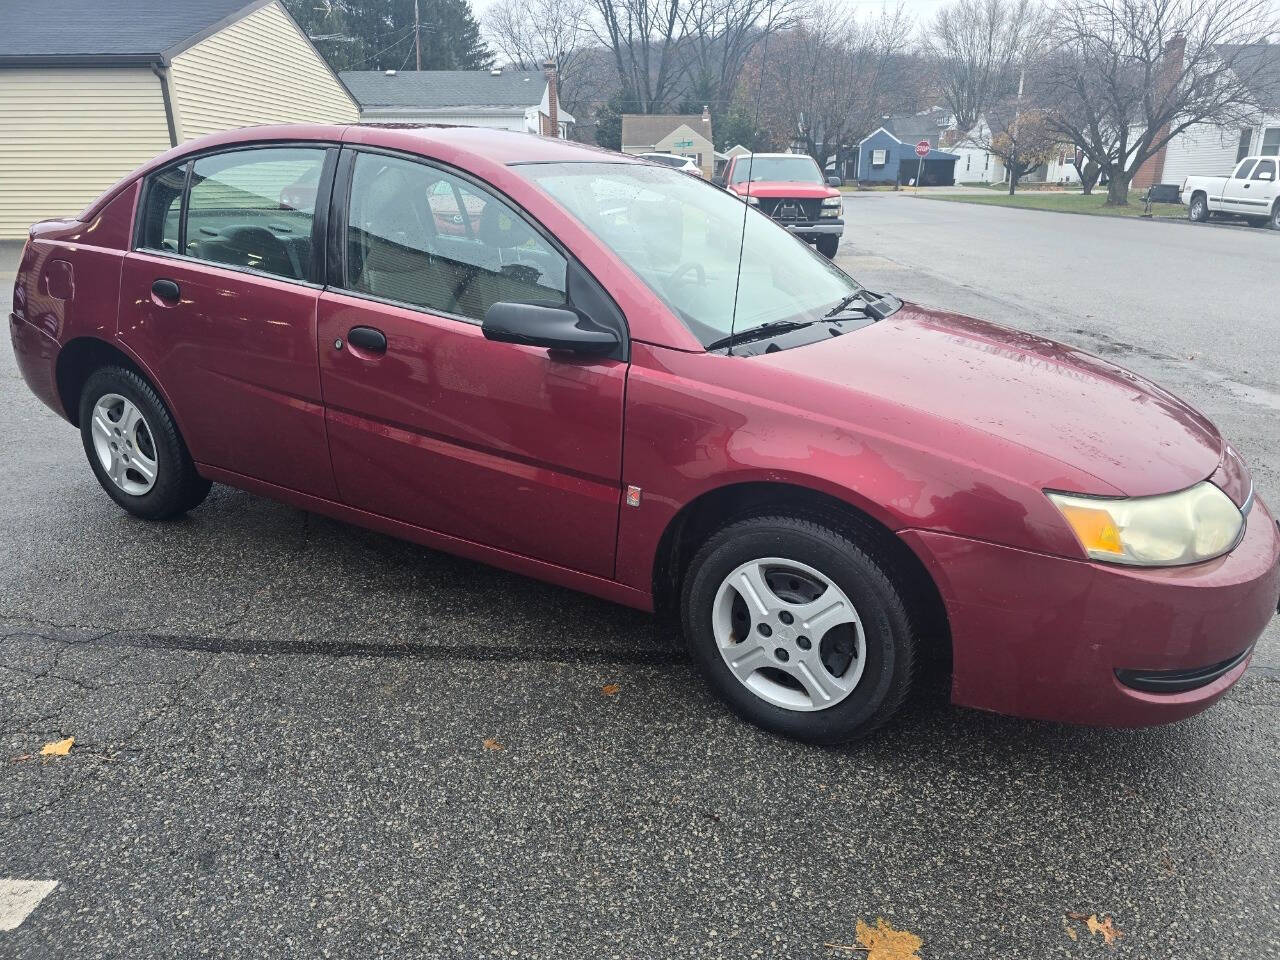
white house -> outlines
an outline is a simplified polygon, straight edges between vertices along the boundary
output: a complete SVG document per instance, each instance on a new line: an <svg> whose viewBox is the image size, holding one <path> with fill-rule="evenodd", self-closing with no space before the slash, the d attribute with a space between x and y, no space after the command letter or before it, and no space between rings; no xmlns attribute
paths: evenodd
<svg viewBox="0 0 1280 960"><path fill-rule="evenodd" d="M345 71L339 75L359 102L361 123L433 123L483 127L533 133L567 138L576 119L560 107L555 68L543 72L494 68L490 70L460 71Z"/></svg>
<svg viewBox="0 0 1280 960"><path fill-rule="evenodd" d="M358 117L354 100L278 0L110 0L0 0L0 239L24 237L31 222L50 217L74 215L124 175L171 146L211 132L255 124L296 122L353 123Z"/></svg>
<svg viewBox="0 0 1280 960"><path fill-rule="evenodd" d="M1238 56L1249 74L1249 87L1260 109L1251 122L1239 125L1196 124L1173 137L1163 151L1150 159L1135 176L1134 184L1163 183L1180 184L1185 177L1193 175L1227 175L1239 159L1253 154L1280 155L1280 44L1259 44L1248 48L1230 48L1233 55Z"/></svg>
<svg viewBox="0 0 1280 960"><path fill-rule="evenodd" d="M963 136L951 133L959 138L947 149L959 156L955 171L956 183L1005 183L1008 178L1007 171L1001 159L982 145L990 142L991 130L984 115L975 127ZM1020 177L1019 183L1051 183L1074 184L1079 183L1079 175L1074 165L1075 147L1069 143L1058 144L1045 165ZM957 130L953 120L950 131Z"/></svg>

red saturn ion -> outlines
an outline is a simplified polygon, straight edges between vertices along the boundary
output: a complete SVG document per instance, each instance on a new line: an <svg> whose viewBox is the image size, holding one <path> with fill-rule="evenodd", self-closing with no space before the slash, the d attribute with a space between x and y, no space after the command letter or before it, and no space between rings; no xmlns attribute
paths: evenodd
<svg viewBox="0 0 1280 960"><path fill-rule="evenodd" d="M927 652L950 654L955 703L1034 718L1111 725L1160 724L1202 711L1239 679L1280 595L1280 536L1241 459L1205 417L1159 387L1108 363L1047 340L871 292L735 196L673 170L565 142L497 131L305 126L240 130L175 148L120 183L76 218L36 224L20 260L10 327L18 363L31 390L79 429L90 466L109 496L134 516L161 521L197 507L215 481L639 608L678 612L691 656L717 694L746 719L787 736L828 744L869 732L900 707ZM435 206L446 201L461 221L442 231Z"/></svg>

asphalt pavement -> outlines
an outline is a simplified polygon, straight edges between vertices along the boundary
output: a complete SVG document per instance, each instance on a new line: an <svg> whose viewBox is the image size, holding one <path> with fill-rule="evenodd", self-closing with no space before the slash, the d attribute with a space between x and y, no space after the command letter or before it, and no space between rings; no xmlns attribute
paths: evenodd
<svg viewBox="0 0 1280 960"><path fill-rule="evenodd" d="M0 394L11 430L0 481L0 957L813 958L865 956L823 944L854 945L857 921L884 922L923 938L920 958L1280 957L1277 718L1280 703L1280 629L1274 621L1246 678L1212 711L1176 725L1140 731L1095 730L1013 720L950 707L942 683L927 684L889 728L854 748L816 749L778 740L735 720L701 687L664 626L636 612L446 556L221 487L182 521L156 526L129 519L102 494L84 462L77 435L26 392L7 349L0 350ZM1209 412L1251 461L1263 497L1280 504L1280 310L1274 282L1280 235L949 204L899 195L861 194L848 198L842 265L874 288L1059 337L1154 377ZM13 250L0 260L0 310L7 311ZM1087 923L1092 915L1123 933L1110 947ZM41 747L73 737L67 756L40 757ZM57 881L28 896L5 881Z"/></svg>

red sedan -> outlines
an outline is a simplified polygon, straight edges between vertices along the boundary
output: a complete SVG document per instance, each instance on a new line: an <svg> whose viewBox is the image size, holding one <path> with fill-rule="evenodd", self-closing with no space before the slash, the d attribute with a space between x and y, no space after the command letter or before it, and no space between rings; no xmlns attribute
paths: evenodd
<svg viewBox="0 0 1280 960"><path fill-rule="evenodd" d="M555 140L477 129L286 127L236 131L176 148L121 182L76 218L36 224L21 258L10 325L17 360L30 389L79 429L90 466L109 495L132 515L161 521L197 507L215 481L637 607L678 614L692 657L716 692L744 717L787 736L830 743L869 732L899 708L926 653L950 655L956 704L1053 720L1132 726L1170 721L1204 710L1239 679L1280 595L1280 536L1240 457L1203 416L1159 387L1106 362L1040 338L869 292L755 208L679 172ZM431 198L450 196L467 229L442 231ZM282 189L314 181L317 187L281 204Z"/></svg>

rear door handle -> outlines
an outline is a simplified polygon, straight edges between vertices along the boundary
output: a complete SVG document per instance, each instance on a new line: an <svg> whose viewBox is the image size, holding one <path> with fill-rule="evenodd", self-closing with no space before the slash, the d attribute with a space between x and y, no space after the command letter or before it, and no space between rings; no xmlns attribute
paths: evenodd
<svg viewBox="0 0 1280 960"><path fill-rule="evenodd" d="M373 353L385 353L387 346L387 340L385 334L380 330L366 326L355 326L348 331L347 341L350 346Z"/></svg>
<svg viewBox="0 0 1280 960"><path fill-rule="evenodd" d="M167 301L175 302L179 300L181 295L179 286L175 281L168 279L161 278L155 280L152 285L152 292L161 299Z"/></svg>

